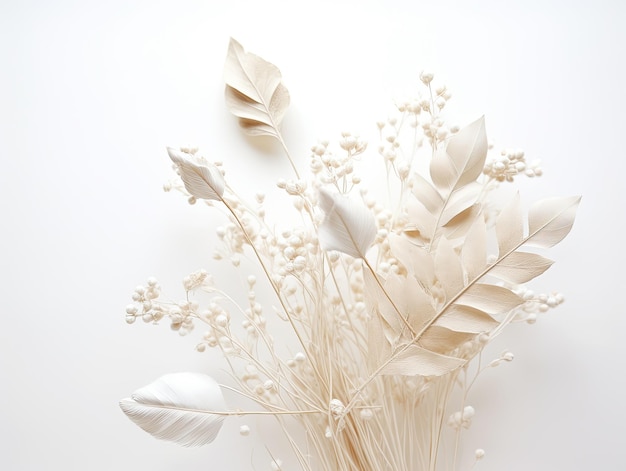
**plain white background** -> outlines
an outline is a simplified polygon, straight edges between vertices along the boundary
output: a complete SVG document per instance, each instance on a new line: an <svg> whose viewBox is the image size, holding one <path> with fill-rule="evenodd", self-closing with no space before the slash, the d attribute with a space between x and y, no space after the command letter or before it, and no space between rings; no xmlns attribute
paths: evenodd
<svg viewBox="0 0 626 471"><path fill-rule="evenodd" d="M124 310L134 287L155 275L172 296L182 295L181 277L200 267L212 267L210 239L215 225L208 212L160 189L171 174L165 147L194 143L230 168L231 181L240 187L263 189L290 172L277 147L260 151L242 135L223 103L222 69L229 36L280 67L293 100L284 125L285 138L304 169L309 147L320 138L336 139L344 129L374 137L375 121L385 118L394 98L415 91L420 70L431 69L454 93L448 112L462 124L486 114L488 134L501 147L522 147L530 157L542 158L545 177L523 186L522 195L528 201L551 195L583 194L576 225L568 238L548 254L558 262L533 285L537 291L562 290L568 302L532 326L516 325L494 344L494 354L506 347L516 353L515 361L484 376L471 399L478 416L464 439L466 452L482 446L487 454L476 470L489 471L621 469L626 459L626 437L623 286L624 146L626 12L620 1L329 2L233 1L2 1L0 5L0 151L2 305L0 333L0 468L13 471L40 469L89 470L183 470L270 469L264 438L280 435L271 420L230 420L212 446L190 450L155 440L129 422L117 406L118 400L163 374L178 371L205 371L222 377L219 359L193 351L200 332L181 338L164 326L125 325ZM243 422L254 428L250 437L240 437L236 431Z"/></svg>

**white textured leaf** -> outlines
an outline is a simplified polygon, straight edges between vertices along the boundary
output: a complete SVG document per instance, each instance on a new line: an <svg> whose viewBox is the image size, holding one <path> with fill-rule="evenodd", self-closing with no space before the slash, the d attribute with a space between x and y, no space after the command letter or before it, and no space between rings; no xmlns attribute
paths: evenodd
<svg viewBox="0 0 626 471"><path fill-rule="evenodd" d="M335 250L349 255L356 258L364 258L367 251L373 242L377 231L374 216L365 206L339 194L332 194L324 189L319 189L319 196L320 207L325 212L325 218L319 229L318 235L321 247L325 250Z"/></svg>
<svg viewBox="0 0 626 471"><path fill-rule="evenodd" d="M412 243L407 237L393 233L389 233L388 236L391 252L396 259L402 263L410 274L414 275L420 284L425 287L429 288L435 283L434 264L433 258L430 253L425 249Z"/></svg>
<svg viewBox="0 0 626 471"><path fill-rule="evenodd" d="M475 181L481 174L484 168L488 145L485 129L484 117L483 117L470 124L451 136L448 141L445 152L437 152L431 162L430 172L432 181L438 189L449 192Z"/></svg>
<svg viewBox="0 0 626 471"><path fill-rule="evenodd" d="M538 254L516 251L507 256L491 269L490 274L514 284L520 284L525 283L540 275L548 269L554 262Z"/></svg>
<svg viewBox="0 0 626 471"><path fill-rule="evenodd" d="M464 279L462 266L458 255L450 243L445 237L441 237L434 256L435 262L435 273L446 295L447 300L451 299L461 291L464 285Z"/></svg>
<svg viewBox="0 0 626 471"><path fill-rule="evenodd" d="M462 366L465 362L465 360L440 354L412 344L404 347L402 351L395 355L393 360L389 362L381 372L381 374L388 375L401 375L440 376L446 374Z"/></svg>
<svg viewBox="0 0 626 471"><path fill-rule="evenodd" d="M529 234L525 244L545 248L552 247L563 239L570 231L573 225L577 208L581 198L580 196L570 196L544 199L533 204L530 209L528 214L529 226Z"/></svg>
<svg viewBox="0 0 626 471"><path fill-rule="evenodd" d="M120 400L120 407L133 422L156 438L175 442L184 446L199 446L212 442L221 428L224 416L214 412L225 412L226 407L220 386L210 377L204 374L187 372L164 375L152 383L135 391L131 398Z"/></svg>
<svg viewBox="0 0 626 471"><path fill-rule="evenodd" d="M238 42L231 38L229 45L224 74L226 85L225 95L227 105L232 113L240 119L240 124L246 133L253 135L262 135L279 136L279 127L290 101L288 90L281 83L282 77L280 71L276 66L253 54L246 52Z"/></svg>
<svg viewBox="0 0 626 471"><path fill-rule="evenodd" d="M172 148L168 148L168 153L171 159L178 167L182 179L186 189L193 196L200 199L213 200L221 200L224 192L225 185L222 174L217 167L211 164L201 165L194 162L179 152Z"/></svg>
<svg viewBox="0 0 626 471"><path fill-rule="evenodd" d="M523 239L524 231L523 215L520 203L519 193L516 193L512 199L501 211L496 221L496 232L500 256L502 257L512 250L516 249Z"/></svg>
<svg viewBox="0 0 626 471"><path fill-rule="evenodd" d="M462 263L466 273L467 280L473 280L485 270L487 262L487 233L486 224L483 217L478 217L468 232L461 250L461 255Z"/></svg>
<svg viewBox="0 0 626 471"><path fill-rule="evenodd" d="M467 290L458 300L456 304L466 305L485 312L489 314L499 314L507 312L523 303L523 299L507 288L483 283L476 283L467 289Z"/></svg>
<svg viewBox="0 0 626 471"><path fill-rule="evenodd" d="M437 213L442 209L444 202L440 194L425 178L418 173L415 173L412 178L411 185L411 190L413 194L431 214Z"/></svg>
<svg viewBox="0 0 626 471"><path fill-rule="evenodd" d="M438 318L434 325L438 325L457 332L474 333L488 332L499 323L483 311L465 305L454 304L448 308L444 314Z"/></svg>
<svg viewBox="0 0 626 471"><path fill-rule="evenodd" d="M443 355L447 355L464 344L466 342L471 340L476 334L456 331L436 324L430 327L421 337L418 342L418 345L432 352Z"/></svg>

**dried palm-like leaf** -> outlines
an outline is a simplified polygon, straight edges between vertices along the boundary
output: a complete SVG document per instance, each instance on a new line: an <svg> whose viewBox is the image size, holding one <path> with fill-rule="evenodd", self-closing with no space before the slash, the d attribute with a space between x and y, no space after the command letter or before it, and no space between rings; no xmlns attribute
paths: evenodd
<svg viewBox="0 0 626 471"><path fill-rule="evenodd" d="M225 94L227 105L232 113L239 118L240 125L247 134L254 135L269 135L280 139L279 127L290 102L289 92L282 83L282 77L279 69L274 65L255 55L245 51L239 42L231 38L229 45L224 74L226 86Z"/></svg>

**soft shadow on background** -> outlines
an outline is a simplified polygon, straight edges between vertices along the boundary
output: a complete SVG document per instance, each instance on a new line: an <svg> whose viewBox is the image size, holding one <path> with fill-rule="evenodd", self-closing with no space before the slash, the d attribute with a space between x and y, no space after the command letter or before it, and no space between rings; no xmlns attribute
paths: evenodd
<svg viewBox="0 0 626 471"><path fill-rule="evenodd" d="M135 286L154 275L173 297L182 296L181 277L201 267L211 268L212 238L215 224L206 208L188 206L179 195L164 193L161 188L171 175L165 147L195 143L210 157L223 160L233 184L253 194L290 173L277 148L260 151L244 138L223 104L222 68L230 35L280 68L293 100L284 125L285 139L305 170L310 146L320 139L335 139L346 129L371 139L371 158L375 160L376 121L385 119L394 99L416 91L420 70L428 69L454 93L447 112L463 125L485 114L489 136L500 147L523 147L530 158L542 158L545 176L522 186L525 202L552 195L584 195L574 229L565 241L548 254L558 262L532 285L538 291L559 290L567 302L532 326L516 325L495 342L492 354L509 347L517 359L484 375L471 400L478 415L464 438L464 449L485 448L486 457L475 469L490 471L619 469L624 461L624 356L623 275L624 157L625 9L620 1L453 2L118 1L23 1L0 4L0 111L3 307L0 335L0 407L4 439L0 443L0 468L8 470L57 469L71 470L270 469L268 448L282 454L285 444L263 440L280 435L271 419L232 419L211 446L189 450L154 440L131 423L118 408L118 400L164 373L203 370L228 381L218 357L194 352L201 331L181 338L166 326L125 325L123 312ZM243 422L254 429L248 438L237 433ZM285 450L284 463L294 463Z"/></svg>

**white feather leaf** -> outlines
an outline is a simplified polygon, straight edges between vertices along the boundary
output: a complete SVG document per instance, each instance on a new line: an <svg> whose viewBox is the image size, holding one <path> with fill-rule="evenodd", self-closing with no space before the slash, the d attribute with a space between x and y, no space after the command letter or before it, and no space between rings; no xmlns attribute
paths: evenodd
<svg viewBox="0 0 626 471"><path fill-rule="evenodd" d="M225 187L225 183L222 175L220 171L215 165L209 164L202 165L194 162L187 157L182 153L168 147L167 151L171 159L178 167L180 175L187 190L192 196L201 199L221 201Z"/></svg>
<svg viewBox="0 0 626 471"><path fill-rule="evenodd" d="M544 248L549 248L555 245L563 239L570 231L573 225L577 208L581 198L580 196L571 196L569 197L562 197L550 198L538 201L531 206L528 216L529 226L529 234L525 243L529 245Z"/></svg>
<svg viewBox="0 0 626 471"><path fill-rule="evenodd" d="M468 280L473 280L485 270L487 262L487 230L484 218L478 216L466 235L461 251L461 258L466 274Z"/></svg>
<svg viewBox="0 0 626 471"><path fill-rule="evenodd" d="M462 266L458 255L449 241L445 237L441 237L434 256L435 264L435 273L446 295L446 299L451 299L464 288L464 276Z"/></svg>
<svg viewBox="0 0 626 471"><path fill-rule="evenodd" d="M280 71L276 66L253 54L246 52L240 43L231 38L229 45L224 74L226 85L225 95L227 105L232 113L239 118L241 126L245 132L251 135L267 135L279 138L279 127L290 102L289 92L281 82L282 78Z"/></svg>
<svg viewBox="0 0 626 471"><path fill-rule="evenodd" d="M494 285L483 283L475 283L469 287L456 303L459 304L469 306L489 314L499 314L507 312L523 303L523 299L511 291L510 289Z"/></svg>
<svg viewBox="0 0 626 471"><path fill-rule="evenodd" d="M374 241L377 231L374 216L365 206L339 194L332 194L323 188L319 190L319 205L326 215L319 229L318 234L321 247L325 250L335 250L357 258L364 258L367 251Z"/></svg>
<svg viewBox="0 0 626 471"><path fill-rule="evenodd" d="M148 385L135 391L131 397L120 401L120 407L131 420L145 431L157 438L178 443L184 446L199 446L212 442L218 434L225 416L217 413L226 411L226 407L220 386L211 377L198 373L186 372L165 375Z"/></svg>
<svg viewBox="0 0 626 471"><path fill-rule="evenodd" d="M431 162L430 173L433 182L437 188L449 194L456 189L473 182L481 175L484 167L488 146L483 116L451 136L448 141L445 152L437 151Z"/></svg>
<svg viewBox="0 0 626 471"><path fill-rule="evenodd" d="M434 324L459 332L472 333L476 333L487 332L498 325L497 321L483 311L465 305L454 304L449 307L442 316L440 316Z"/></svg>
<svg viewBox="0 0 626 471"><path fill-rule="evenodd" d="M499 251L501 257L505 256L510 251L516 249L522 241L524 234L524 229L523 216L520 201L519 193L516 193L509 203L501 210L497 218L495 227Z"/></svg>
<svg viewBox="0 0 626 471"><path fill-rule="evenodd" d="M446 374L453 370L462 366L465 362L465 360L440 354L421 347L414 344L403 346L401 351L394 355L392 360L382 369L381 374L386 375L401 375L440 376Z"/></svg>
<svg viewBox="0 0 626 471"><path fill-rule="evenodd" d="M520 284L525 283L544 273L554 262L538 254L525 252L516 251L507 256L491 269L490 274L508 282L515 284Z"/></svg>

